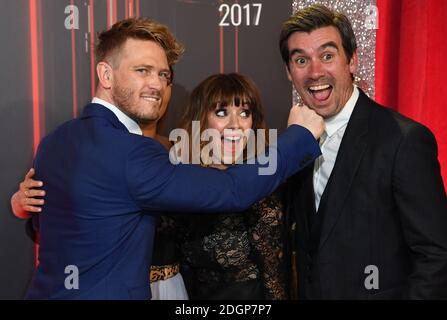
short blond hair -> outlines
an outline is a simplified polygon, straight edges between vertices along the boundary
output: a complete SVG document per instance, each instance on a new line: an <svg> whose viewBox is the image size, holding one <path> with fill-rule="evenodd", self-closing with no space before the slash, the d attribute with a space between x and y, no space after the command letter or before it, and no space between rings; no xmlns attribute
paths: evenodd
<svg viewBox="0 0 447 320"><path fill-rule="evenodd" d="M119 21L113 25L110 29L99 33L95 49L96 63L103 61L113 64L115 58L128 38L143 40L150 40L158 43L164 50L168 61L169 67L177 63L184 51L183 45L179 43L167 26L147 18L131 18Z"/></svg>

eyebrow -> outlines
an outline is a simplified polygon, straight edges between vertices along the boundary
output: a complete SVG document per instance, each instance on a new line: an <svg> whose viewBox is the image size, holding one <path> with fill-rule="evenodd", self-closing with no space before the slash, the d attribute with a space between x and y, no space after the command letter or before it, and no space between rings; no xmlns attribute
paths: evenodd
<svg viewBox="0 0 447 320"><path fill-rule="evenodd" d="M321 51L329 47L336 49L338 51L339 49L336 43L332 41L330 41L326 43L321 46L320 45L319 51Z"/></svg>
<svg viewBox="0 0 447 320"><path fill-rule="evenodd" d="M140 65L135 66L132 68L136 69L141 68L154 69L154 67L155 66L142 64ZM169 68L164 68L159 70L161 72L169 72L170 75L171 73L171 72Z"/></svg>
<svg viewBox="0 0 447 320"><path fill-rule="evenodd" d="M332 41L328 41L330 42L325 43L318 48L318 51L322 51L327 48L333 48L337 50L338 51L339 49L336 43ZM291 57L296 54L304 54L306 53L305 50L304 50L300 48L296 48L290 51L289 55Z"/></svg>
<svg viewBox="0 0 447 320"><path fill-rule="evenodd" d="M149 68L147 69L151 68L152 70L153 66L149 65L141 64L139 65L133 66L133 68Z"/></svg>

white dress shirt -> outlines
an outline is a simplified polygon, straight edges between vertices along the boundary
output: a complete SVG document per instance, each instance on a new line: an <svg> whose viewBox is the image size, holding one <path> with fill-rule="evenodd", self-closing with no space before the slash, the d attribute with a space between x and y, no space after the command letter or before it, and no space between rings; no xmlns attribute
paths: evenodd
<svg viewBox="0 0 447 320"><path fill-rule="evenodd" d="M92 100L92 104L93 103L99 104L107 108L115 114L120 122L127 128L129 132L134 134L141 135L143 134L141 129L135 121L129 117L119 109L119 108L112 104L106 101L96 97L95 96Z"/></svg>
<svg viewBox="0 0 447 320"><path fill-rule="evenodd" d="M334 167L339 148L352 112L359 96L358 88L354 86L353 92L350 98L340 112L334 116L325 120L326 129L320 139L320 146L322 154L315 162L314 167L313 183L314 189L316 210L318 211L320 201L328 180Z"/></svg>

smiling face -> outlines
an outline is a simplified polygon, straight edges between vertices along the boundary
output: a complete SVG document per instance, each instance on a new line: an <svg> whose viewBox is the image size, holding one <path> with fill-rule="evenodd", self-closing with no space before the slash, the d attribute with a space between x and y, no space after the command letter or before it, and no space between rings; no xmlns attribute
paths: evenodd
<svg viewBox="0 0 447 320"><path fill-rule="evenodd" d="M309 33L305 32L294 32L288 39L288 48L290 56L287 72L289 78L306 105L313 109L320 115L325 118L331 117L339 113L351 96L353 89L353 82L351 74L356 72L357 64L357 55L355 52L349 62L342 45L342 41L339 33L336 28L332 26L317 29Z"/></svg>
<svg viewBox="0 0 447 320"><path fill-rule="evenodd" d="M193 122L198 120L200 125L199 139L212 130L211 140L202 141L200 148L204 148L206 156L201 155L202 164L209 164L209 159L216 163L222 163L229 164L239 162L234 160L245 160L255 156L259 146L261 148L262 141L256 140L255 150L244 150L247 144L253 141L253 133L249 130L243 135L244 131L248 129L257 130L266 128L263 109L259 92L255 84L247 77L237 73L224 74L220 73L209 76L193 89L188 103L181 118L180 127L186 130L190 136L189 147L191 156L196 133L194 133ZM228 153L227 158L218 157L214 150L220 150L221 155ZM208 148L212 148L212 152L208 152ZM269 142L266 136L265 143Z"/></svg>
<svg viewBox="0 0 447 320"><path fill-rule="evenodd" d="M248 140L244 136L244 131L253 127L253 121L250 108L248 104L241 101L236 104L233 98L233 103L227 105L217 104L216 108L208 112L207 119L208 128L218 130L221 136L221 147L222 163L234 163L242 154Z"/></svg>
<svg viewBox="0 0 447 320"><path fill-rule="evenodd" d="M163 101L168 86L170 81L170 70L165 52L159 44L153 41L147 40L140 40L129 38L125 43L119 55L119 61L117 66L112 69L111 94L113 102L119 108L130 117L139 123L146 123L159 120L163 114L166 105Z"/></svg>

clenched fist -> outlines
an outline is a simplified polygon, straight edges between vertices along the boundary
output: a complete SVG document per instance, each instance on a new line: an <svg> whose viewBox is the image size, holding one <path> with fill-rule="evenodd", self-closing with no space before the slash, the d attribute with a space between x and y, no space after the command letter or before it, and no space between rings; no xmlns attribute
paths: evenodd
<svg viewBox="0 0 447 320"><path fill-rule="evenodd" d="M288 126L295 124L302 126L309 130L313 135L315 139L319 139L325 129L324 119L313 110L305 106L300 106L296 105L291 108L289 115L288 122Z"/></svg>

